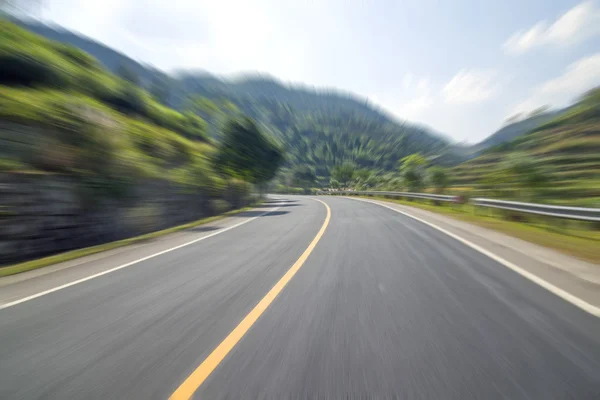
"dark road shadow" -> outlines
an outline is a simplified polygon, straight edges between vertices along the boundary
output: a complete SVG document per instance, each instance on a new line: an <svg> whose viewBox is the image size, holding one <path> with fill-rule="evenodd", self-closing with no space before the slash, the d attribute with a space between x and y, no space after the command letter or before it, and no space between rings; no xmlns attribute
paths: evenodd
<svg viewBox="0 0 600 400"><path fill-rule="evenodd" d="M276 206L283 207L287 207L304 206L301 204L288 203L284 203L276 204L278 203L273 203L271 204L263 204L255 206L255 208L265 208L278 207Z"/></svg>
<svg viewBox="0 0 600 400"><path fill-rule="evenodd" d="M287 214L290 212L288 211L277 211L269 212L268 214L264 214L264 211L260 210L251 210L246 212L245 211L242 215L241 213L240 216L246 217L265 216L263 217L273 216L277 216Z"/></svg>
<svg viewBox="0 0 600 400"><path fill-rule="evenodd" d="M217 230L221 228L210 226L199 226L197 227L191 228L187 231L196 232L207 232Z"/></svg>
<svg viewBox="0 0 600 400"><path fill-rule="evenodd" d="M262 203L268 204L283 203L295 203L299 201L297 200L266 200Z"/></svg>

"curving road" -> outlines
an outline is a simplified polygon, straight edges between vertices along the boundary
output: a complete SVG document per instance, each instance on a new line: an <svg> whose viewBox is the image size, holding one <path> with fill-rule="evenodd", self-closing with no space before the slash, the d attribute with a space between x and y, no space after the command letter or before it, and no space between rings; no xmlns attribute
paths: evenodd
<svg viewBox="0 0 600 400"><path fill-rule="evenodd" d="M79 265L0 286L0 399L157 399L194 397L206 399L303 398L341 398L360 397L425 399L600 399L600 319L584 312L491 259L427 225L378 205L342 198L311 198L286 196L226 221L167 239L88 260ZM125 267L90 279L85 277L131 263ZM68 282L87 278L72 286Z"/></svg>

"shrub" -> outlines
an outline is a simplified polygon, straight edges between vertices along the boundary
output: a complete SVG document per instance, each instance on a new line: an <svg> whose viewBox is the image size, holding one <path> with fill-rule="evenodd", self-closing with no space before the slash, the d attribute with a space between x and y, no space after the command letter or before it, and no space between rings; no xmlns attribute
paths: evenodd
<svg viewBox="0 0 600 400"><path fill-rule="evenodd" d="M141 90L131 84L123 83L119 88L102 94L100 100L105 102L118 111L127 115L140 115L144 116L147 115L147 110L146 103Z"/></svg>
<svg viewBox="0 0 600 400"><path fill-rule="evenodd" d="M82 50L77 48L73 46L60 43L56 43L53 47L58 53L64 57L78 66L83 68L95 70L99 72L102 71L99 62L92 56Z"/></svg>
<svg viewBox="0 0 600 400"><path fill-rule="evenodd" d="M10 43L0 43L0 84L6 85L27 86L33 86L42 85L54 87L65 87L70 85L73 81L74 71L69 65L53 55L50 51L43 49L31 49L24 47L9 47Z"/></svg>

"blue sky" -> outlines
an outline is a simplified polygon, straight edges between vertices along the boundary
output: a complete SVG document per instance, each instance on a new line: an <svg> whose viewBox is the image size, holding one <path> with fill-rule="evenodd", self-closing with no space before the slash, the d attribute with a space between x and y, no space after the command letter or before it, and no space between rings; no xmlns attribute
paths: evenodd
<svg viewBox="0 0 600 400"><path fill-rule="evenodd" d="M412 0L408 1L356 0L333 1L303 0L204 1L200 0L46 0L42 13L43 17L90 36L135 58L168 71L183 68L201 69L227 76L251 71L269 73L286 82L336 88L366 97L398 118L425 124L457 141L478 142L499 128L507 117L545 105L556 107L567 105L582 92L600 83L600 1L524 0L485 1L477 0Z"/></svg>

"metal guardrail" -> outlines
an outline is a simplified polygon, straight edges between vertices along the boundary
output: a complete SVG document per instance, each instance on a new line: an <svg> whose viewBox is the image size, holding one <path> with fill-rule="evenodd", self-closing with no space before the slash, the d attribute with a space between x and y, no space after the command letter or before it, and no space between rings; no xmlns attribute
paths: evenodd
<svg viewBox="0 0 600 400"><path fill-rule="evenodd" d="M572 207L549 205L500 200L481 198L475 198L470 200L472 204L480 207L484 207L508 210L532 214L584 221L600 221L600 209L596 208L592 208Z"/></svg>
<svg viewBox="0 0 600 400"><path fill-rule="evenodd" d="M523 213L540 215L573 220L596 222L600 221L600 208L569 207L531 203L480 198L470 199L470 203L475 206L508 210ZM355 195L368 195L398 197L417 198L445 202L453 202L457 203L461 200L460 196L441 195L422 193L400 192L370 191L336 191L328 194Z"/></svg>
<svg viewBox="0 0 600 400"><path fill-rule="evenodd" d="M442 195L422 193L402 192L371 191L341 191L339 192L334 192L334 194L367 195L386 196L399 197L416 198L432 200L446 202L457 202L458 196Z"/></svg>

